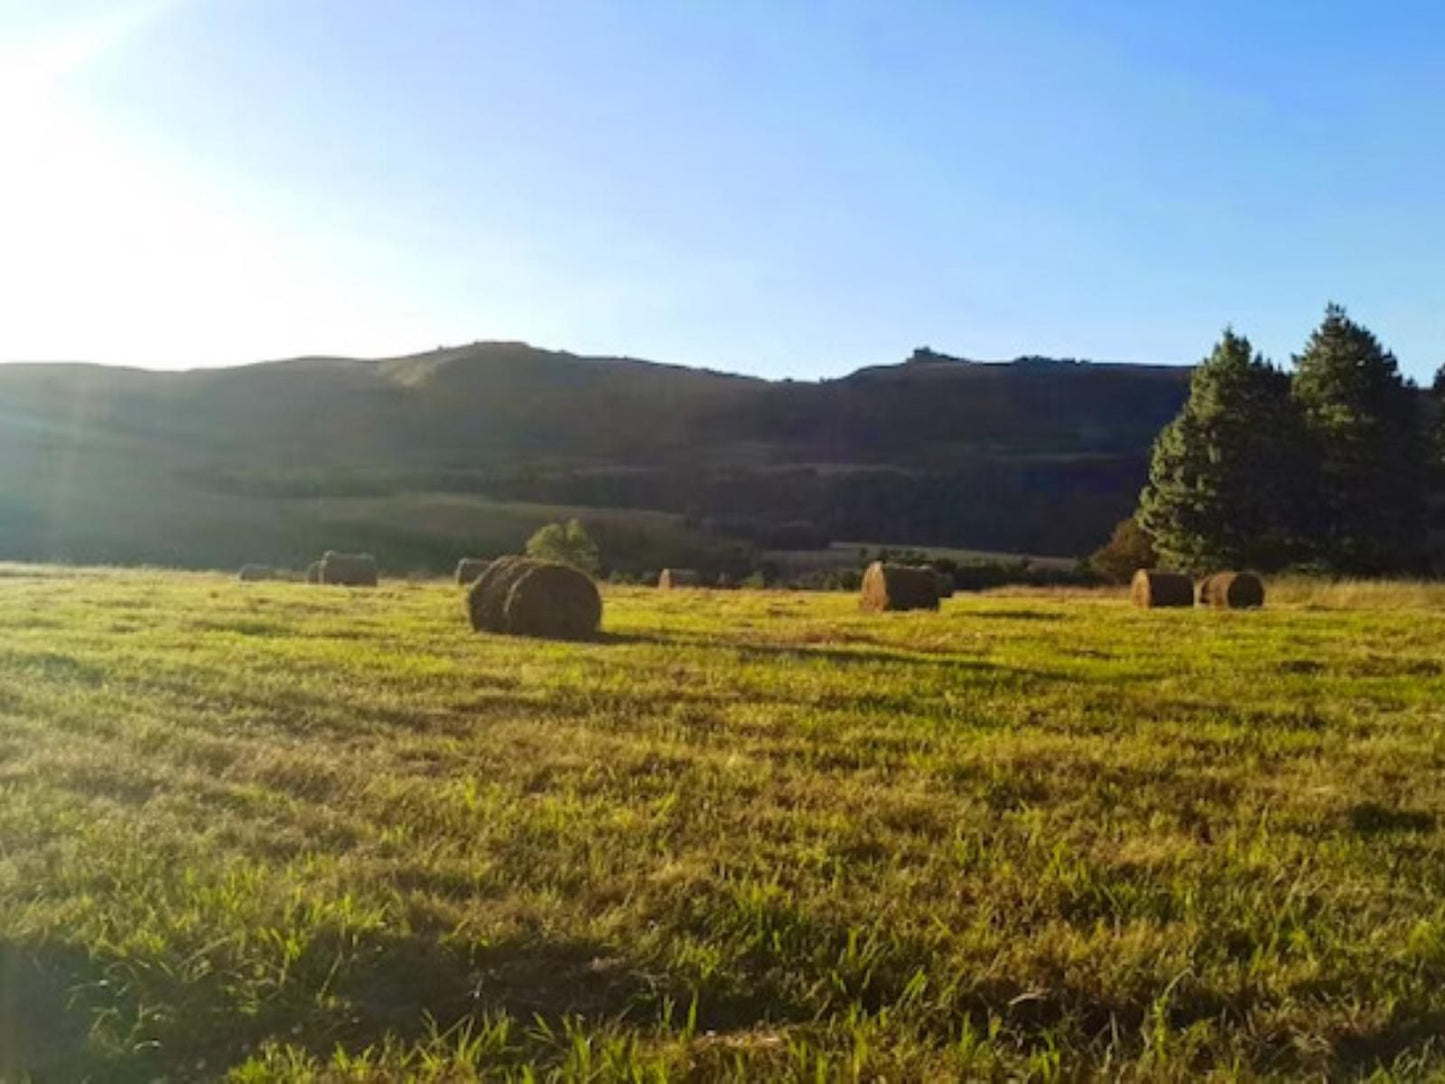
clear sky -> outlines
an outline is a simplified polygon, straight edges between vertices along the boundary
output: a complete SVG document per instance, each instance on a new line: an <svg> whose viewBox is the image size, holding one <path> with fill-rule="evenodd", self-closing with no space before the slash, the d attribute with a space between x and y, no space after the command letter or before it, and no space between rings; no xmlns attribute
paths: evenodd
<svg viewBox="0 0 1445 1084"><path fill-rule="evenodd" d="M982 359L1033 353L1133 361L1196 361L1228 322L1285 363L1333 298L1343 303L1424 380L1445 358L1445 4L1422 2L925 2L817 0L0 0L0 360L77 359L176 367L326 352L377 356L495 337L778 376L814 377L900 359L918 344Z"/></svg>

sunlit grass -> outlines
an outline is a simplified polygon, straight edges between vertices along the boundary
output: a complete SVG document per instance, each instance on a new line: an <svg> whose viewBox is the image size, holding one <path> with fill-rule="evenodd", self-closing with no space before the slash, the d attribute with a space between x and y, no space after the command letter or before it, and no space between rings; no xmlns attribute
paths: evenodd
<svg viewBox="0 0 1445 1084"><path fill-rule="evenodd" d="M1437 581L1382 580L1328 580L1304 577L1285 577L1271 583L1271 598L1284 605L1340 609L1445 609L1445 585Z"/></svg>
<svg viewBox="0 0 1445 1084"><path fill-rule="evenodd" d="M273 1080L518 1079L1101 1077L1423 1074L1443 1064L1431 1038L1445 1028L1445 787L1445 613L1432 586L1272 584L1271 606L1261 613L1134 612L1113 592L956 597L938 614L862 616L850 596L609 590L601 643L548 644L470 634L453 587L398 583L359 592L181 574L1 567L0 572L0 1076Z"/></svg>

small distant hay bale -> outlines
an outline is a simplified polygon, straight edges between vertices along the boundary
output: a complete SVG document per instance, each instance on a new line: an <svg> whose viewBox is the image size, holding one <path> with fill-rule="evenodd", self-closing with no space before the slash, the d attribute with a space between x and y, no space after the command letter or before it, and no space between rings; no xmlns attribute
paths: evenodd
<svg viewBox="0 0 1445 1084"><path fill-rule="evenodd" d="M322 582L321 573L321 560L310 562L306 569L305 579L308 584L319 584Z"/></svg>
<svg viewBox="0 0 1445 1084"><path fill-rule="evenodd" d="M1193 581L1185 574L1165 571L1140 569L1136 572L1132 580L1130 596L1133 605L1143 608L1189 607L1194 605Z"/></svg>
<svg viewBox="0 0 1445 1084"><path fill-rule="evenodd" d="M663 570L659 576L657 585L659 590L666 590L689 587L698 587L701 583L701 578L697 570L668 568Z"/></svg>
<svg viewBox="0 0 1445 1084"><path fill-rule="evenodd" d="M570 640L580 640L594 637L600 624L602 609L601 597L594 582L584 573L568 565L540 562L525 570L511 587L504 608L504 621L508 632L518 635Z"/></svg>
<svg viewBox="0 0 1445 1084"><path fill-rule="evenodd" d="M1199 606L1233 609L1263 607L1265 595L1264 585L1259 577L1250 572L1222 572L1208 576L1199 584L1197 598Z"/></svg>
<svg viewBox="0 0 1445 1084"><path fill-rule="evenodd" d="M279 575L274 567L258 564L246 564L241 567L238 577L241 582L258 582L279 579Z"/></svg>
<svg viewBox="0 0 1445 1084"><path fill-rule="evenodd" d="M933 569L890 564L876 561L869 565L862 578L860 608L865 612L902 611L920 609L938 610L939 604L938 578Z"/></svg>
<svg viewBox="0 0 1445 1084"><path fill-rule="evenodd" d="M941 599L954 597L955 592L955 582L953 574L949 572L934 570L937 578L937 595Z"/></svg>
<svg viewBox="0 0 1445 1084"><path fill-rule="evenodd" d="M456 581L459 586L468 586L475 582L491 564L489 560L477 558L462 558L458 563L455 571Z"/></svg>
<svg viewBox="0 0 1445 1084"><path fill-rule="evenodd" d="M369 554L348 554L328 550L321 559L319 573L322 584L358 587L375 587L378 583L377 565L373 556Z"/></svg>
<svg viewBox="0 0 1445 1084"><path fill-rule="evenodd" d="M540 562L525 557L510 555L492 561L470 587L467 594L467 607L469 619L474 631L505 632L505 605L512 586L523 573Z"/></svg>

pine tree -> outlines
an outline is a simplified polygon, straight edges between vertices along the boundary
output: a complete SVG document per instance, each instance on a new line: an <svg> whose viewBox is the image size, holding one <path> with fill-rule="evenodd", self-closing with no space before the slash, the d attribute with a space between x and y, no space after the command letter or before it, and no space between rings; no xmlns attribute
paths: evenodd
<svg viewBox="0 0 1445 1084"><path fill-rule="evenodd" d="M1431 490L1437 490L1441 487L1442 477L1442 468L1445 468L1445 363L1436 370L1430 390L1429 404L1431 417L1425 428L1430 445L1427 454L1429 461L1428 473L1431 477Z"/></svg>
<svg viewBox="0 0 1445 1084"><path fill-rule="evenodd" d="M1426 462L1424 470L1425 504L1424 520L1427 551L1424 556L1424 564L1438 575L1445 572L1445 553L1439 540L1445 537L1445 365L1441 365L1436 372L1425 404L1427 416L1423 423Z"/></svg>
<svg viewBox="0 0 1445 1084"><path fill-rule="evenodd" d="M1319 563L1332 571L1362 575L1418 569L1423 543L1424 487L1429 445L1423 435L1416 390L1401 377L1396 360L1368 330L1350 320L1343 308L1332 303L1296 363L1292 392L1302 414L1310 457L1318 468L1305 518L1305 531Z"/></svg>
<svg viewBox="0 0 1445 1084"><path fill-rule="evenodd" d="M1151 537L1162 564L1194 573L1231 568L1275 569L1293 557L1300 431L1286 376L1255 353L1248 340L1227 328L1212 352L1193 372L1189 401L1155 441L1148 484L1141 495L1138 522Z"/></svg>

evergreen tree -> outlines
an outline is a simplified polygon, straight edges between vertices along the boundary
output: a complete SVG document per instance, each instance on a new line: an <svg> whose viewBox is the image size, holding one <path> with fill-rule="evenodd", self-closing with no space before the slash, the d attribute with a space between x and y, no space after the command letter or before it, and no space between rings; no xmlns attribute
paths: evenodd
<svg viewBox="0 0 1445 1084"><path fill-rule="evenodd" d="M1342 307L1332 304L1296 362L1292 393L1300 408L1308 440L1308 450L1317 470L1303 524L1318 563L1335 572L1372 574L1417 569L1423 548L1424 485L1429 446L1423 435L1416 390L1401 377L1396 360L1368 330L1350 320Z"/></svg>
<svg viewBox="0 0 1445 1084"><path fill-rule="evenodd" d="M1427 552L1424 556L1424 564L1438 574L1445 573L1445 551L1440 540L1445 537L1445 364L1436 371L1425 405L1427 415L1423 422L1426 464L1424 469L1425 509L1424 521Z"/></svg>
<svg viewBox="0 0 1445 1084"><path fill-rule="evenodd" d="M1427 453L1429 459L1430 489L1439 491L1445 472L1445 364L1442 364L1435 373L1431 387L1429 403L1431 418L1426 427L1429 437L1430 447Z"/></svg>
<svg viewBox="0 0 1445 1084"><path fill-rule="evenodd" d="M1155 441L1148 484L1141 495L1138 522L1152 540L1162 564L1194 573L1231 568L1276 568L1293 557L1296 494L1299 469L1300 428L1289 394L1289 379L1254 352L1248 340L1227 328L1213 351L1193 372L1189 401Z"/></svg>

